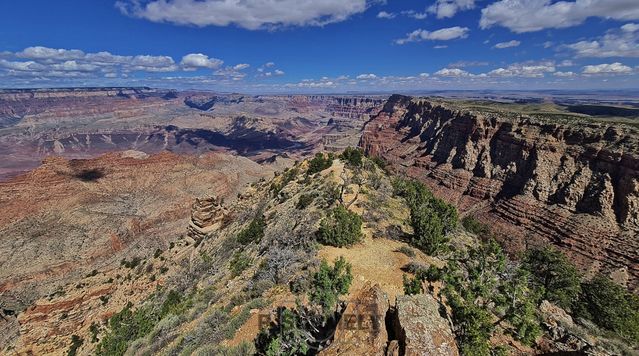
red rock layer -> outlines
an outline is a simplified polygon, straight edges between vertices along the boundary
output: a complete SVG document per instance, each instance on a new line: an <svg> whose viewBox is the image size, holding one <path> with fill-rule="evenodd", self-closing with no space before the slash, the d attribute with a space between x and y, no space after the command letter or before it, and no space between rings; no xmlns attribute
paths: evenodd
<svg viewBox="0 0 639 356"><path fill-rule="evenodd" d="M381 112L366 125L361 141L362 146L369 154L382 156L397 170L427 183L438 196L456 204L464 213L475 215L492 226L510 251L515 252L533 244L553 243L571 257L586 272L616 272L617 276L626 275L631 287L636 287L639 279L639 134L636 130L624 127L592 123L559 122L501 112L475 112L441 103L401 96L392 96Z"/></svg>

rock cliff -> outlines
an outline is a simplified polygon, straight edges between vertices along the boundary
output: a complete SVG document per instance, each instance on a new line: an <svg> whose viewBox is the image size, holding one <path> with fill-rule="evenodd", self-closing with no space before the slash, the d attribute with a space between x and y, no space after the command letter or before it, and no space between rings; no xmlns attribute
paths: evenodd
<svg viewBox="0 0 639 356"><path fill-rule="evenodd" d="M613 272L631 287L636 287L639 281L639 156L639 131L630 127L593 122L573 117L525 115L497 110L476 110L452 103L394 95L389 100L382 111L368 122L360 143L369 154L381 156L396 170L426 182L438 196L456 204L464 214L471 214L490 224L511 252L519 251L529 245L552 243L569 255L585 272Z"/></svg>

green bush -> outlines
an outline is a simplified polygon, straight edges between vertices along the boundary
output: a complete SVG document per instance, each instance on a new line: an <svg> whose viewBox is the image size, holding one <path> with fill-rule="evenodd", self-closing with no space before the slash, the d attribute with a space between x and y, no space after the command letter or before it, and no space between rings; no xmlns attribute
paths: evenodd
<svg viewBox="0 0 639 356"><path fill-rule="evenodd" d="M308 337L305 328L305 324L298 312L282 307L276 310L277 323L270 328L262 330L255 341L255 347L259 355L272 356L283 356L306 355L309 351Z"/></svg>
<svg viewBox="0 0 639 356"><path fill-rule="evenodd" d="M480 222L475 218L471 216L467 216L462 219L462 225L467 231L482 237L489 236L490 234L490 228L486 225Z"/></svg>
<svg viewBox="0 0 639 356"><path fill-rule="evenodd" d="M575 308L577 315L591 320L601 327L614 332L623 338L631 341L635 343L639 343L639 297L629 292L623 287L606 277L599 275L590 280L583 283L580 296Z"/></svg>
<svg viewBox="0 0 639 356"><path fill-rule="evenodd" d="M270 188L272 192L276 195L287 185L296 178L299 173L299 167L295 167L290 169L285 170L279 182L273 182Z"/></svg>
<svg viewBox="0 0 639 356"><path fill-rule="evenodd" d="M309 160L309 166L307 172L308 175L320 172L330 167L331 167L334 157L330 152L327 156L322 153L316 153L313 159Z"/></svg>
<svg viewBox="0 0 639 356"><path fill-rule="evenodd" d="M130 342L145 336L150 333L158 322L168 315L178 315L184 313L185 310L191 306L192 300L192 295L187 298L182 297L180 293L176 291L170 291L166 296L162 304L155 307L153 303L148 303L132 312L133 303L128 303L122 311L113 315L109 320L108 326L109 330L98 345L96 349L96 354L101 355L123 355L126 351Z"/></svg>
<svg viewBox="0 0 639 356"><path fill-rule="evenodd" d="M362 218L357 214L340 205L330 211L328 216L321 221L318 233L319 241L323 244L338 247L350 246L360 241L362 236Z"/></svg>
<svg viewBox="0 0 639 356"><path fill-rule="evenodd" d="M404 273L403 278L403 280L404 294L408 295L412 295L419 294L422 292L422 280L417 276L410 278L406 275Z"/></svg>
<svg viewBox="0 0 639 356"><path fill-rule="evenodd" d="M581 290L580 283L580 276L575 266L559 251L551 247L529 249L525 255L522 262L522 268L528 271L532 276L532 281L535 287L540 290L542 298L548 300L565 309L569 309L573 303L577 300Z"/></svg>
<svg viewBox="0 0 639 356"><path fill-rule="evenodd" d="M252 262L251 258L247 256L243 253L238 251L233 256L230 262L230 268L233 277L239 276L240 274L250 266Z"/></svg>
<svg viewBox="0 0 639 356"><path fill-rule="evenodd" d="M318 195L314 193L309 193L307 194L301 194L296 205L296 208L300 210L304 209L310 205L315 199Z"/></svg>
<svg viewBox="0 0 639 356"><path fill-rule="evenodd" d="M387 163L384 159L378 156L373 156L375 157L370 158L372 162L380 168L380 169L385 170Z"/></svg>
<svg viewBox="0 0 639 356"><path fill-rule="evenodd" d="M357 148L347 147L342 153L339 157L349 165L355 167L359 167L362 165L363 153L361 149Z"/></svg>
<svg viewBox="0 0 639 356"><path fill-rule="evenodd" d="M260 216L253 219L250 224L237 235L237 240L241 245L246 245L252 242L259 242L263 238L266 225L264 217L260 215Z"/></svg>
<svg viewBox="0 0 639 356"><path fill-rule="evenodd" d="M84 340L78 336L76 335L72 335L71 340L71 345L67 353L67 356L74 356L77 354L77 350L81 347L84 342Z"/></svg>
<svg viewBox="0 0 639 356"><path fill-rule="evenodd" d="M347 294L353 278L351 271L351 266L342 256L334 262L333 268L324 260L322 260L319 270L314 274L311 283L311 288L309 292L309 300L313 303L322 307L323 311L327 314L333 311L341 295Z"/></svg>
<svg viewBox="0 0 639 356"><path fill-rule="evenodd" d="M411 248L407 246L402 246L397 250L400 252L409 257L414 257L416 256L415 251Z"/></svg>
<svg viewBox="0 0 639 356"><path fill-rule="evenodd" d="M436 198L424 184L416 181L399 179L395 179L392 183L396 195L403 197L406 201L410 210L410 223L414 231L413 235L410 240L411 244L430 255L434 255L446 248L448 240L447 235L457 227L458 215L456 208L440 199Z"/></svg>

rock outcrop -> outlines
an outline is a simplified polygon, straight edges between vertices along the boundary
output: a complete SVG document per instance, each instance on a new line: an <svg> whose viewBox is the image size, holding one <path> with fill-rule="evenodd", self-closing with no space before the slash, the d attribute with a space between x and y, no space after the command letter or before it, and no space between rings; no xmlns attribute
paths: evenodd
<svg viewBox="0 0 639 356"><path fill-rule="evenodd" d="M206 237L210 233L220 228L222 225L227 213L226 209L222 205L222 200L216 197L210 196L209 197L199 198L196 199L191 208L191 217L187 231L188 236L198 241Z"/></svg>
<svg viewBox="0 0 639 356"><path fill-rule="evenodd" d="M410 295L398 296L395 309L395 316L393 320L393 325L398 341L400 355L413 356L423 355L446 356L458 356L459 354L456 344L454 335L447 320L440 315L438 302L429 294L420 294L416 295Z"/></svg>
<svg viewBox="0 0 639 356"><path fill-rule="evenodd" d="M425 355L459 356L454 335L447 320L439 314L439 303L429 294L423 294L411 296L397 296L396 306L390 306L387 294L377 285L372 286L369 281L356 296L348 304L337 327L332 344L320 353L321 356L346 355L412 356Z"/></svg>
<svg viewBox="0 0 639 356"><path fill-rule="evenodd" d="M468 109L454 104L393 95L382 111L367 123L361 142L362 147L370 154L383 157L395 170L427 183L437 195L457 205L464 214L471 214L490 224L510 252L517 252L529 246L551 243L559 247L587 273L627 271L630 287L636 287L639 281L639 138L637 130L629 127L593 122L576 122L579 118L528 116L509 112Z"/></svg>
<svg viewBox="0 0 639 356"><path fill-rule="evenodd" d="M378 285L372 286L368 283L354 299L350 300L336 329L333 343L319 354L323 356L346 355L358 356L359 355L384 356L388 340L388 335L385 325L385 319L389 306L388 296L381 289Z"/></svg>

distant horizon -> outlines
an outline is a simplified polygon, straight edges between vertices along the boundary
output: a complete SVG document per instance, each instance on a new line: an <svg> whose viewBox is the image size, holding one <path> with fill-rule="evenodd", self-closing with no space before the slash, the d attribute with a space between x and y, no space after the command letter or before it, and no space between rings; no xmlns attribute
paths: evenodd
<svg viewBox="0 0 639 356"><path fill-rule="evenodd" d="M87 90L108 90L137 89L158 90L175 91L179 93L188 92L205 92L226 95L271 95L278 96L301 95L325 95L329 96L342 95L367 96L405 95L407 96L424 95L440 93L491 93L502 94L513 93L522 94L526 93L563 94L581 94L608 93L620 95L639 95L639 87L635 88L607 89L564 89L560 88L534 89L494 89L490 88L486 89L422 89L379 91L325 91L306 92L302 91L294 92L257 92L225 91L210 89L186 88L181 89L166 87L140 86L113 86L105 85L103 86L70 86L48 87L44 86L40 87L16 87L10 88L0 87L0 92L40 90L70 90L74 89ZM639 97L635 98L639 101Z"/></svg>

